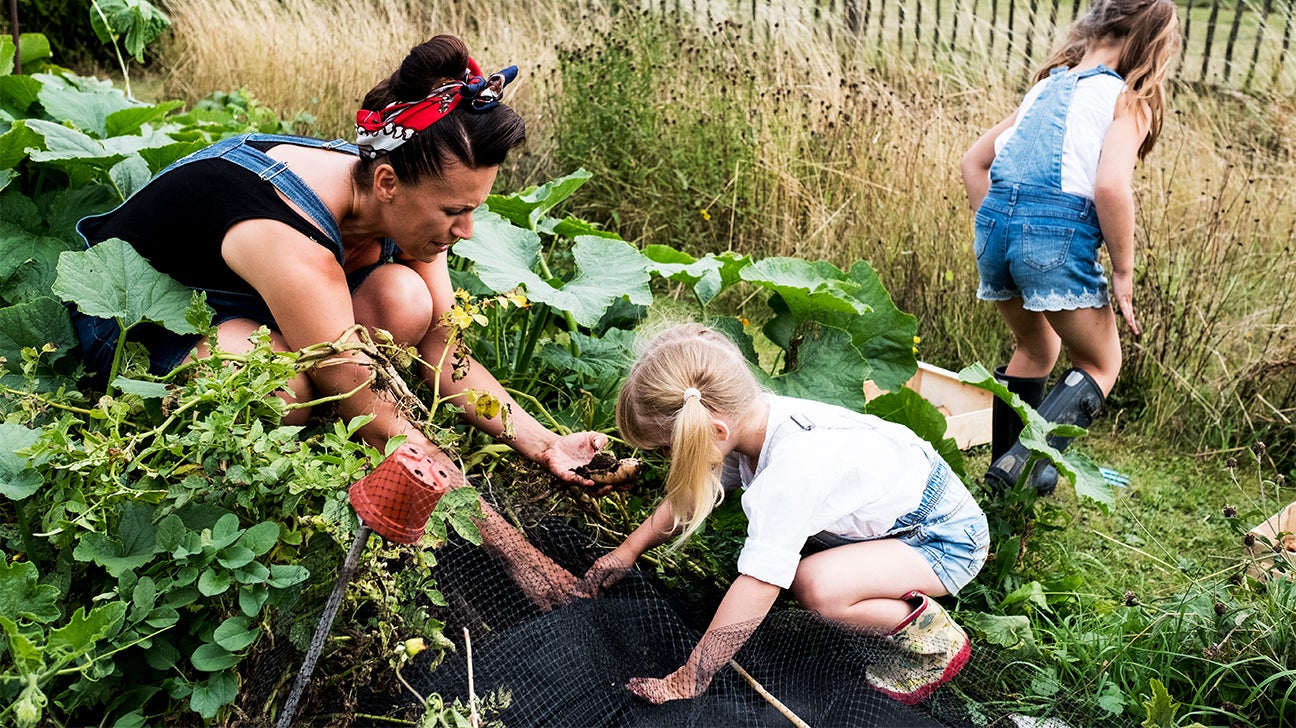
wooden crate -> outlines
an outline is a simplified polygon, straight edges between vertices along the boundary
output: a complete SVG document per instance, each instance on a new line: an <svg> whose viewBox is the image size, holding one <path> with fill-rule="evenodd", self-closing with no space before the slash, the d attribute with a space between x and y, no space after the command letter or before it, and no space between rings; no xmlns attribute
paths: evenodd
<svg viewBox="0 0 1296 728"><path fill-rule="evenodd" d="M959 382L957 373L923 362L918 362L918 372L904 385L922 396L946 416L947 424L946 436L954 438L961 450L988 443L991 439L991 410L994 396L988 391ZM865 383L865 393L868 400L882 393L871 381Z"/></svg>

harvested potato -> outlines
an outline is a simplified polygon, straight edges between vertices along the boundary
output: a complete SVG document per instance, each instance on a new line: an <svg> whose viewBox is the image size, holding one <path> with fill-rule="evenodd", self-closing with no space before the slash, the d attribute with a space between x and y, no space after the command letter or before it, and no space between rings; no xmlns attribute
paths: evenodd
<svg viewBox="0 0 1296 728"><path fill-rule="evenodd" d="M620 490L628 489L642 473L645 467L643 461L638 458L618 458L610 452L604 451L596 454L588 464L571 469L577 474L593 481L599 485L611 485Z"/></svg>

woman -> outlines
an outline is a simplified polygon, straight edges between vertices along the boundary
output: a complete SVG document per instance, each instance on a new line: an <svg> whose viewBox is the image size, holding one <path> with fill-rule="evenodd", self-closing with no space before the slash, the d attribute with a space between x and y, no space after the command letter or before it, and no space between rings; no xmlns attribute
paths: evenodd
<svg viewBox="0 0 1296 728"><path fill-rule="evenodd" d="M473 234L473 211L485 201L507 152L525 139L524 122L499 101L503 88L517 73L513 66L484 80L460 39L442 34L414 48L395 72L368 93L357 116L357 145L263 134L230 138L177 162L112 212L83 220L77 227L90 246L114 237L128 241L159 270L206 295L215 312L219 348L235 353L250 350L249 335L265 324L277 349L292 350L339 339L354 323L387 330L399 344L417 347L424 362L440 362L448 341L438 321L454 304L446 257L454 243ZM430 382L439 375L441 393L485 390L513 409L511 447L563 479L588 485L593 483L571 472L606 444L606 435L589 432L557 436L523 411L485 368L474 364L462 380L424 366L421 374ZM360 435L377 447L399 434L447 466L451 463L387 395L365 388L342 401L343 416L375 415ZM345 353L337 365L315 367L293 380L282 397L291 403L354 390L370 376L364 354ZM153 328L131 335L149 348L153 372L163 373L206 351L207 342ZM77 313L73 320L90 367L107 372L117 343L117 324ZM460 398L467 421L496 438L504 435L501 420L483 418ZM285 420L299 424L309 413L294 409Z"/></svg>

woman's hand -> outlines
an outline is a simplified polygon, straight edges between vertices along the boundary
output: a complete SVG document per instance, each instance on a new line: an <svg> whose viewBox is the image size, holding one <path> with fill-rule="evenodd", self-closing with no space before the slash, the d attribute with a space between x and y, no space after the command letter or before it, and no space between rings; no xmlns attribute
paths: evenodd
<svg viewBox="0 0 1296 728"><path fill-rule="evenodd" d="M589 568L577 587L579 596L592 598L619 582L633 565L615 550L601 557Z"/></svg>
<svg viewBox="0 0 1296 728"><path fill-rule="evenodd" d="M595 486L595 482L578 474L572 469L588 464L594 455L608 445L608 435L596 432L578 432L556 438L541 452L533 460L548 467L552 473L562 480L586 486ZM603 486L597 491L597 495L603 495L611 490L611 486Z"/></svg>
<svg viewBox="0 0 1296 728"><path fill-rule="evenodd" d="M707 686L699 683L690 667L686 665L663 678L631 678L626 687L638 697L655 705L659 705L670 700L691 699L703 693Z"/></svg>

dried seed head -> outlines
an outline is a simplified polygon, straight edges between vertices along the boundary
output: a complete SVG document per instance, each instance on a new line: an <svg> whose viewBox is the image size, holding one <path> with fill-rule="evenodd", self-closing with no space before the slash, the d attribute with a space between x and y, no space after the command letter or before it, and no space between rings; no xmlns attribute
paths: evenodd
<svg viewBox="0 0 1296 728"><path fill-rule="evenodd" d="M1134 592L1130 591L1126 591L1124 594L1124 604L1127 606L1135 606L1139 604L1137 596Z"/></svg>
<svg viewBox="0 0 1296 728"><path fill-rule="evenodd" d="M1224 517L1229 518L1233 518L1237 515L1237 511L1235 506L1229 505L1225 505L1223 508L1223 513Z"/></svg>
<svg viewBox="0 0 1296 728"><path fill-rule="evenodd" d="M1226 605L1221 602L1216 602L1213 607L1214 611L1217 615L1222 616L1227 613L1227 609Z"/></svg>
<svg viewBox="0 0 1296 728"><path fill-rule="evenodd" d="M1245 546L1249 548L1255 545L1256 540L1255 535L1251 533L1247 533L1244 537L1243 541Z"/></svg>

